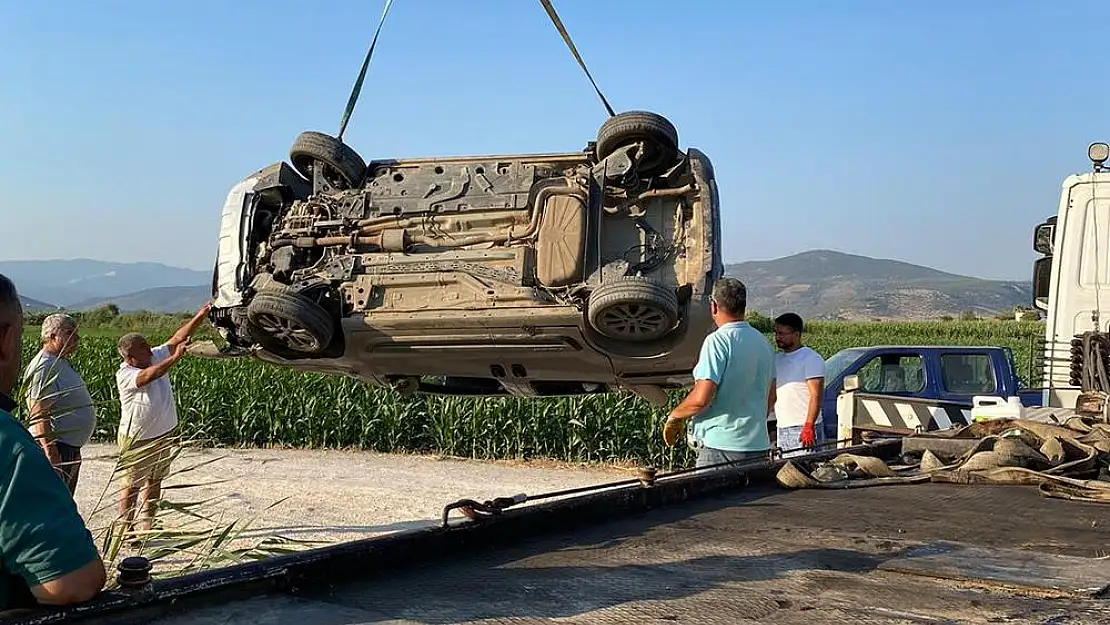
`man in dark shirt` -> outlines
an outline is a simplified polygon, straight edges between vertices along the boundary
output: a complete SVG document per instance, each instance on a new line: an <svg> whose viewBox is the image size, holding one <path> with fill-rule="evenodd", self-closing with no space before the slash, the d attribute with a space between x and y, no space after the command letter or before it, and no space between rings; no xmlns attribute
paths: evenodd
<svg viewBox="0 0 1110 625"><path fill-rule="evenodd" d="M21 367L22 309L15 287L7 277L0 275L0 615L7 610L45 605L64 605L89 601L102 590L106 581L106 573L102 559L68 489L27 429L11 415L17 404L11 398Z"/></svg>

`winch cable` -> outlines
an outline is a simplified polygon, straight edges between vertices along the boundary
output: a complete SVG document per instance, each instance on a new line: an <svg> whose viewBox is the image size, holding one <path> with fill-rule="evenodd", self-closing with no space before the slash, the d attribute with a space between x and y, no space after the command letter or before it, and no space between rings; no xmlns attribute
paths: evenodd
<svg viewBox="0 0 1110 625"><path fill-rule="evenodd" d="M386 0L380 20L371 43L366 54L357 79L353 87L342 117L337 138L342 139L358 99L376 44L393 0ZM554 8L548 0L539 0L546 12L598 95L610 116L615 116L615 112L599 88L596 82L590 73Z"/></svg>
<svg viewBox="0 0 1110 625"><path fill-rule="evenodd" d="M765 457L725 461L699 467L692 467L659 474L653 468L641 469L645 474L639 477L573 488L534 495L520 494L509 497L500 497L482 502L472 499L462 499L447 505L442 509L441 527L447 528L450 511L458 510L471 519L499 514L505 509L528 502L598 491L638 484L647 485L661 479L671 478L690 473L727 468L742 471L772 466L775 460L795 451L812 451L854 442L851 438L826 441L809 447L801 446L789 449L775 448Z"/></svg>
<svg viewBox="0 0 1110 625"><path fill-rule="evenodd" d="M382 15L376 31L364 59L360 72L352 90L350 97L344 111L337 137L341 142L342 140L344 133L361 91L362 86L379 36L392 3L392 0L386 0Z"/></svg>
<svg viewBox="0 0 1110 625"><path fill-rule="evenodd" d="M572 41L550 1L548 0L540 0L541 4L544 8L552 22L589 80L610 116L615 116L614 110L600 90L594 79L590 73Z"/></svg>

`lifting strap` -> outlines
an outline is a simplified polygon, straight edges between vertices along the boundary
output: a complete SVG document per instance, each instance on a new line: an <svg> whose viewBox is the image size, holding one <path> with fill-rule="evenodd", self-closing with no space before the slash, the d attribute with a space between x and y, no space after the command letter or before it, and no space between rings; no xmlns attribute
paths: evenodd
<svg viewBox="0 0 1110 625"><path fill-rule="evenodd" d="M540 0L549 17L580 66L590 81L610 116L615 116L615 112L602 93L588 70L556 12L549 0Z"/></svg>
<svg viewBox="0 0 1110 625"><path fill-rule="evenodd" d="M386 0L383 12L378 26L366 55L359 74L343 114L337 138L341 141L350 118L360 93L378 38L390 7L393 0Z"/></svg>

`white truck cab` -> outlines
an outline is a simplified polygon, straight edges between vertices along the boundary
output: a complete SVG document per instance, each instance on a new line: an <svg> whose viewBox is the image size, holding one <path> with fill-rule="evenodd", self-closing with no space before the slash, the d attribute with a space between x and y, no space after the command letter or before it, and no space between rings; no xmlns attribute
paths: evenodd
<svg viewBox="0 0 1110 625"><path fill-rule="evenodd" d="M1033 272L1033 305L1046 313L1042 406L1073 409L1083 412L1105 413L1105 393L1110 390L1110 344L1105 335L1110 329L1110 170L1105 165L1110 156L1110 147L1105 143L1092 143L1087 150L1093 167L1091 172L1069 175L1063 183L1057 214L1034 228L1033 249L1043 256L1035 261Z"/></svg>

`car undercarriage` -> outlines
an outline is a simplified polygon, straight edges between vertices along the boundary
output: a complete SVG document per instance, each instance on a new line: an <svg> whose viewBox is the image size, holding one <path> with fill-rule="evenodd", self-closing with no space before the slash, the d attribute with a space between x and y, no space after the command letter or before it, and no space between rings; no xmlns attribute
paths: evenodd
<svg viewBox="0 0 1110 625"><path fill-rule="evenodd" d="M238 184L227 197L213 282L214 304L211 320L232 347L300 369L343 373L396 388L464 394L567 394L682 385L710 328L707 299L712 280L721 274L718 199L710 160L697 150L680 151L675 127L660 115L636 111L612 116L582 152L364 161L350 146L324 133L303 132L290 149L290 163L275 163Z"/></svg>

